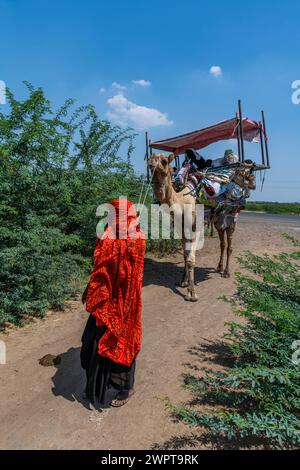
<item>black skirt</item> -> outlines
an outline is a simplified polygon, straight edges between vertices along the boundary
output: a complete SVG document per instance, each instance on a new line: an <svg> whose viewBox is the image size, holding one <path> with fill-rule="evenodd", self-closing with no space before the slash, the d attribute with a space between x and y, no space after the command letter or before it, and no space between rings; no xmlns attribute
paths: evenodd
<svg viewBox="0 0 300 470"><path fill-rule="evenodd" d="M82 338L82 346L80 355L82 368L86 371L86 396L97 409L106 408L110 406L113 399L127 399L130 390L134 387L135 365L135 361L128 367L114 362L108 358L100 356L98 352L98 343L106 330L106 326L96 327L96 318L90 314Z"/></svg>

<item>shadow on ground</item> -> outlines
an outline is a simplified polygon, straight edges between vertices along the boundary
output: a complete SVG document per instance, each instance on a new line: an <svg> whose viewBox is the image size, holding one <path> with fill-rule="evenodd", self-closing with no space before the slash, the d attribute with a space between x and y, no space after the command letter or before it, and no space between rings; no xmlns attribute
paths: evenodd
<svg viewBox="0 0 300 470"><path fill-rule="evenodd" d="M145 263L144 277L143 286L154 285L161 286L169 289L178 295L184 297L185 293L180 292L177 286L181 281L183 274L183 269L182 262L163 261L146 258ZM216 268L202 268L196 266L194 272L195 286L209 279L211 274L216 272Z"/></svg>
<svg viewBox="0 0 300 470"><path fill-rule="evenodd" d="M161 444L156 443L151 446L151 450L186 450L199 449L199 447L215 450L251 450L260 448L265 450L273 448L268 443L261 440L248 438L243 440L234 439L230 441L227 437L219 437L209 432L203 431L203 434L193 433L185 435L175 436Z"/></svg>
<svg viewBox="0 0 300 470"><path fill-rule="evenodd" d="M85 385L86 381L85 376L85 371L82 369L80 361L80 347L76 348L70 348L65 352L58 355L62 358L60 364L56 365L56 370L55 374L52 378L53 385L52 392L55 396L62 396L67 400L72 402L76 401L82 404L87 409L91 410L88 400L85 399L84 394Z"/></svg>

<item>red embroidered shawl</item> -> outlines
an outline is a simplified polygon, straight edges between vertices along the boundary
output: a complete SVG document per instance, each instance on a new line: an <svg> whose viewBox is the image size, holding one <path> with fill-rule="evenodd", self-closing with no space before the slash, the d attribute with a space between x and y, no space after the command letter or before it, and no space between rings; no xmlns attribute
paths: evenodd
<svg viewBox="0 0 300 470"><path fill-rule="evenodd" d="M112 204L116 212L111 220L115 221L117 229L117 238L112 224L108 225L101 239L97 239L94 254L94 266L87 292L87 311L95 316L97 326L106 325L107 329L99 342L98 352L102 356L108 357L115 362L125 365L130 366L140 351L142 330L141 319L142 304L141 297L145 249L145 235L139 230L137 216L131 201L113 200Z"/></svg>

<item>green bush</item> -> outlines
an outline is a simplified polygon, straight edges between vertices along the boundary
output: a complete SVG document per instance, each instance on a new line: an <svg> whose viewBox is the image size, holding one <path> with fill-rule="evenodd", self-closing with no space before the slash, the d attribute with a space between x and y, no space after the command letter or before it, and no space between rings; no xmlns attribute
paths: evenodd
<svg viewBox="0 0 300 470"><path fill-rule="evenodd" d="M269 202L247 202L246 207L247 210L252 211L264 212L276 214L283 214L300 215L300 203L289 203Z"/></svg>
<svg viewBox="0 0 300 470"><path fill-rule="evenodd" d="M188 378L186 385L197 397L221 409L217 411L200 413L191 407L180 407L177 411L178 416L190 425L204 427L213 434L231 439L236 438L257 438L262 443L276 447L300 447L300 395L299 366L292 362L293 343L300 339L300 280L299 265L300 251L290 254L283 253L275 257L263 256L256 256L250 253L244 254L239 260L242 265L256 276L237 274L237 293L231 301L235 309L236 314L247 321L241 323L231 322L226 336L229 349L229 358L234 359L234 365L221 372L210 371L201 379L193 377ZM298 248L299 243L289 236Z"/></svg>

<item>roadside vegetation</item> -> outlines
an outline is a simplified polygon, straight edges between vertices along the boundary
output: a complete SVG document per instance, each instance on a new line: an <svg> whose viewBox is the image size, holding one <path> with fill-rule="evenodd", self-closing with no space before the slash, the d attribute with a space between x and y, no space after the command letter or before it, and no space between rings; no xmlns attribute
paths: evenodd
<svg viewBox="0 0 300 470"><path fill-rule="evenodd" d="M131 162L135 135L131 129L124 129L98 117L94 107L90 105L75 108L75 100L69 99L58 109L54 109L41 88L35 88L25 81L26 99L19 100L8 90L6 111L0 113L0 288L2 295L0 310L0 329L9 324L21 325L31 317L42 317L48 309L62 309L66 301L80 292L84 286L92 266L92 257L96 235L96 227L99 220L96 215L96 210L99 205L123 195L135 202L139 201L142 185L144 189L142 200L145 195L145 188L142 184L142 177L138 177ZM147 240L147 250L157 254L176 251L179 246L178 240ZM152 195L148 196L145 204L150 204Z"/></svg>
<svg viewBox="0 0 300 470"><path fill-rule="evenodd" d="M27 97L18 101L11 91L7 92L8 112L0 114L0 288L2 296L0 308L0 327L8 322L19 325L29 316L42 316L49 309L60 309L69 298L80 290L85 276L90 271L97 222L96 209L98 205L123 194L136 201L140 190L140 179L136 176L130 160L133 147L134 135L130 129L123 129L99 118L93 106L74 107L74 100L68 99L60 109L54 110L41 89L26 83Z"/></svg>
<svg viewBox="0 0 300 470"><path fill-rule="evenodd" d="M192 404L174 409L178 418L193 427L203 429L211 441L220 440L222 448L230 441L234 447L252 445L266 447L285 448L300 447L300 271L299 266L300 254L300 242L287 235L297 249L292 254L282 253L274 257L264 256L257 256L248 252L239 258L239 262L250 274L236 274L237 290L233 298L225 299L231 303L235 313L242 321L229 323L224 343L215 345L219 362L229 364L221 373L209 369L204 376L196 377L191 375L186 378L185 387L192 392L193 397Z"/></svg>
<svg viewBox="0 0 300 470"><path fill-rule="evenodd" d="M270 213L275 214L281 214L300 215L300 203L290 203L270 202L247 202L246 206L246 210L253 211Z"/></svg>

